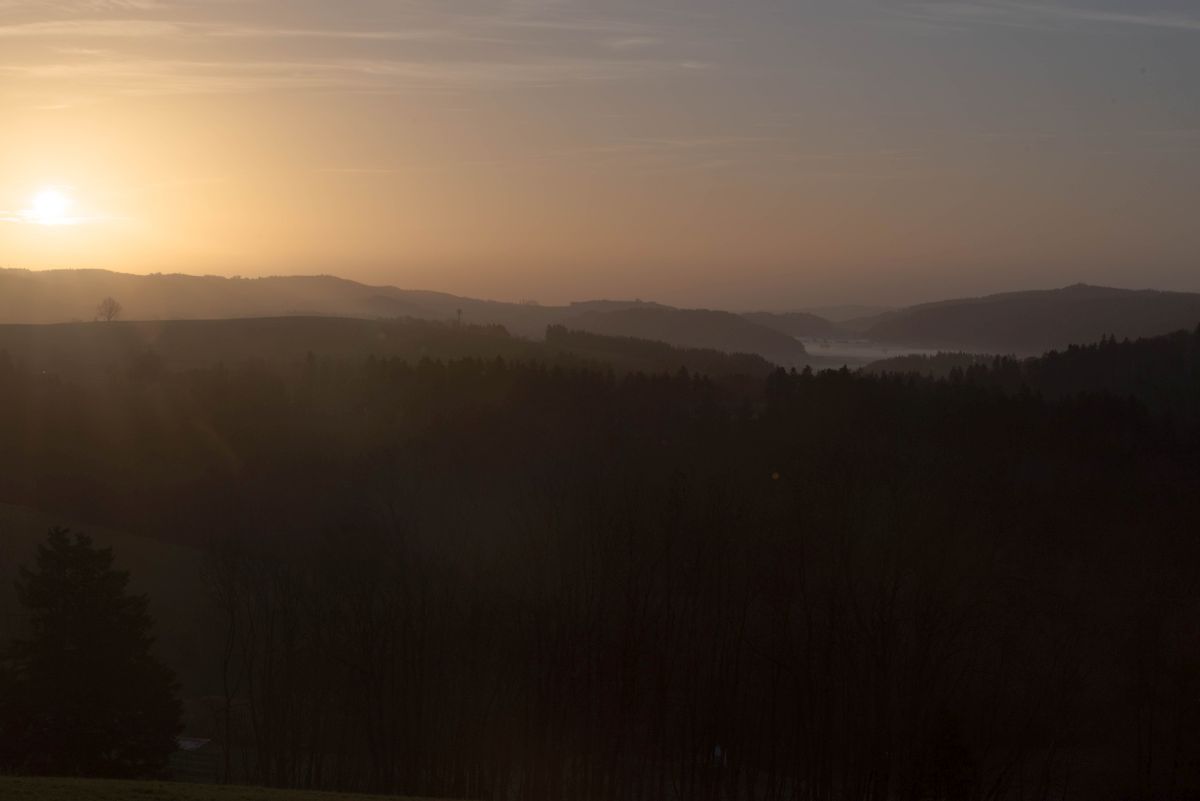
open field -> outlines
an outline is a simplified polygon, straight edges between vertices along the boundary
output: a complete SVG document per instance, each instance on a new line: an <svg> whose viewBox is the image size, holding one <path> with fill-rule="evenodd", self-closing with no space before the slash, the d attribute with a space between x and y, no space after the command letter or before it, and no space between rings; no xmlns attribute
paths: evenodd
<svg viewBox="0 0 1200 801"><path fill-rule="evenodd" d="M78 779L43 779L0 777L0 797L8 801L351 801L372 799L382 801L385 797L348 794L274 790L246 787L232 787L153 782L113 781ZM397 797L386 797L399 801Z"/></svg>

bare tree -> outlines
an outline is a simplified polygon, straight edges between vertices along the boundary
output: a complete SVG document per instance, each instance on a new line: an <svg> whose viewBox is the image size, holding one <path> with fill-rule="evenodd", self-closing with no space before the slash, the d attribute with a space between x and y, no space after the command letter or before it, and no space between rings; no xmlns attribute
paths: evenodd
<svg viewBox="0 0 1200 801"><path fill-rule="evenodd" d="M121 316L123 309L122 305L115 299L110 296L100 302L97 308L96 315L96 319L108 322L115 320Z"/></svg>

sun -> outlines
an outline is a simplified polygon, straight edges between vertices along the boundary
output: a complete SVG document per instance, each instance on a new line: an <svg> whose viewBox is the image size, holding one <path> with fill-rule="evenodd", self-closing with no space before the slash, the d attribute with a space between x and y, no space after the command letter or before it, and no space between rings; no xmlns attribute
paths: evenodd
<svg viewBox="0 0 1200 801"><path fill-rule="evenodd" d="M29 222L42 225L64 225L73 223L70 213L74 205L74 201L69 191L63 187L53 186L47 186L40 189L31 197L28 208L21 215Z"/></svg>

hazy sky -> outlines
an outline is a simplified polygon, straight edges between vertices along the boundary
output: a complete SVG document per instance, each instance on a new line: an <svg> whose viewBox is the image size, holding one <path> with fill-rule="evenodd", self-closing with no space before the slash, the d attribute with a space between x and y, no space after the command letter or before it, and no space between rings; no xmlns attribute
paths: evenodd
<svg viewBox="0 0 1200 801"><path fill-rule="evenodd" d="M328 272L358 279L505 299L562 300L634 296L692 305L781 308L842 302L902 303L960 294L1085 282L1200 290L1200 3L1196 0L1075 0L1071 2L838 0L0 0L0 265L25 267L78 266L245 275Z"/></svg>

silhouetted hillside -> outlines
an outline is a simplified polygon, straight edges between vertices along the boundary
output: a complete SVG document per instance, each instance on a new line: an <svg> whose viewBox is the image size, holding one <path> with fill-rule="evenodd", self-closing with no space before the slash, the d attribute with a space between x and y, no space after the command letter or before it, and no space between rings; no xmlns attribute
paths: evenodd
<svg viewBox="0 0 1200 801"><path fill-rule="evenodd" d="M843 323L873 317L878 317L894 310L893 307L876 306L856 304L812 307L799 309L799 311L818 316L839 325Z"/></svg>
<svg viewBox="0 0 1200 801"><path fill-rule="evenodd" d="M664 342L680 347L713 349L728 352L758 353L775 362L786 365L803 364L806 354L804 346L792 337L728 312L708 310L685 310L662 307L639 307L607 312L590 312L571 319L569 326L574 329L612 336L625 336Z"/></svg>
<svg viewBox="0 0 1200 801"><path fill-rule="evenodd" d="M916 374L1002 390L1011 394L1026 392L1057 400L1079 396L1108 396L1121 399L1134 399L1153 412L1170 415L1173 419L1188 426L1200 424L1200 331L1200 327L1190 331L1179 331L1158 337L1119 341L1109 337L1095 344L1073 346L1061 351L1052 351L1040 357L1019 358L947 353L930 357L912 356L879 361L863 369L867 374Z"/></svg>
<svg viewBox="0 0 1200 801"><path fill-rule="evenodd" d="M934 355L920 354L911 354L875 361L862 368L861 372L870 375L897 375L912 374L930 378L940 379L949 378L954 369L965 369L972 366L991 362L995 358L991 355L959 352L940 352Z"/></svg>
<svg viewBox="0 0 1200 801"><path fill-rule="evenodd" d="M564 331L543 342L510 336L502 326L479 326L409 319L379 320L327 317L275 317L220 320L183 320L32 325L0 325L0 358L34 371L97 378L115 373L151 376L166 370L184 370L220 363L232 365L255 361L289 364L312 358L357 359L369 356L417 361L422 359L497 358L559 364L586 364L624 371L674 371L685 369L696 374L765 376L775 367L760 356L699 349L682 350L662 343L593 335L568 336Z"/></svg>
<svg viewBox="0 0 1200 801"><path fill-rule="evenodd" d="M667 309L671 307L656 303L638 300L629 301L613 300L573 301L568 308L569 312L576 315L591 312L604 312L619 311L638 308Z"/></svg>
<svg viewBox="0 0 1200 801"><path fill-rule="evenodd" d="M1053 349L1098 341L1108 335L1119 339L1154 336L1183 328L1191 329L1200 322L1200 294L1123 290L1082 284L1057 290L1022 292L920 305L884 316L870 327L867 333L875 340L915 345L1034 355Z"/></svg>
<svg viewBox="0 0 1200 801"><path fill-rule="evenodd" d="M0 270L0 323L57 323L94 320L100 300L112 296L123 306L122 319L139 321L256 318L287 316L379 319L400 317L486 326L499 325L518 337L541 338L549 325L563 324L614 336L654 339L683 347L710 348L730 353L753 353L793 365L804 350L767 329L726 314L705 312L674 314L672 308L642 301L584 301L565 306L542 306L535 303L504 303L387 286L371 286L331 276L300 276L251 279L159 274L144 276L97 270ZM594 316L616 313L600 322Z"/></svg>
<svg viewBox="0 0 1200 801"><path fill-rule="evenodd" d="M135 275L99 270L0 270L0 323L50 323L92 320L99 300L111 295L122 303L126 320L206 319L279 316L408 317L436 320L457 320L461 310L463 322L504 325L516 333L535 336L565 311L533 305L491 302L428 291L404 290L388 286L371 286L331 276L295 276L246 279L172 274Z"/></svg>
<svg viewBox="0 0 1200 801"><path fill-rule="evenodd" d="M803 312L773 313L764 312L752 312L741 315L755 323L794 337L818 337L836 335L839 331L838 326L829 320L816 315Z"/></svg>
<svg viewBox="0 0 1200 801"><path fill-rule="evenodd" d="M672 372L684 368L690 372L713 376L730 375L765 377L776 367L757 354L738 353L729 354L719 350L698 348L679 348L663 342L629 337L616 337L568 329L564 326L549 326L546 335L546 343L552 351L570 353L574 355L652 373Z"/></svg>

